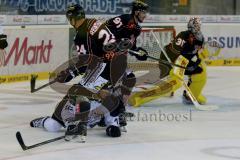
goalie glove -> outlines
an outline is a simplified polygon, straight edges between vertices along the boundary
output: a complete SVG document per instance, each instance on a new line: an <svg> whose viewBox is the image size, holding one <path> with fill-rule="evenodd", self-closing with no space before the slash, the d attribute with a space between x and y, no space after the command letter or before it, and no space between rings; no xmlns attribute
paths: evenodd
<svg viewBox="0 0 240 160"><path fill-rule="evenodd" d="M202 73L203 69L199 66L191 66L190 68L189 66L185 72L185 75L189 75L198 74Z"/></svg>
<svg viewBox="0 0 240 160"><path fill-rule="evenodd" d="M189 62L189 63L185 72L185 76L186 75L198 74L202 72L204 70L198 65L201 63L201 59L200 59L196 56L194 56ZM196 61L195 59L196 57Z"/></svg>
<svg viewBox="0 0 240 160"><path fill-rule="evenodd" d="M0 49L5 49L8 45L7 39L7 35L3 34L0 34Z"/></svg>
<svg viewBox="0 0 240 160"><path fill-rule="evenodd" d="M148 52L144 49L141 47L139 47L134 50L135 51L139 53L140 54L135 54L135 56L138 60L143 61L147 60L148 56Z"/></svg>

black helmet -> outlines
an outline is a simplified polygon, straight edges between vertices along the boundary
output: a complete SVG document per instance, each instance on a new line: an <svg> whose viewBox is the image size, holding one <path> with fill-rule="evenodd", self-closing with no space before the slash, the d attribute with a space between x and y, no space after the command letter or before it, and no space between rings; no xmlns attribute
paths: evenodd
<svg viewBox="0 0 240 160"><path fill-rule="evenodd" d="M66 14L66 16L69 20L72 19L76 19L76 20L80 19L85 18L85 13L82 7L78 4L74 4L69 6L68 6Z"/></svg>
<svg viewBox="0 0 240 160"><path fill-rule="evenodd" d="M145 3L139 0L137 0L133 2L132 5L132 13L134 13L136 11L148 11L149 6Z"/></svg>

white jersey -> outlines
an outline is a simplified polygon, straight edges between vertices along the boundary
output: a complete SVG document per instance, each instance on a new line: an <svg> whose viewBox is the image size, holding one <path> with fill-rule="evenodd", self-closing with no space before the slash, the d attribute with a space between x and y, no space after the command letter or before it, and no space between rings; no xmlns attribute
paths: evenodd
<svg viewBox="0 0 240 160"><path fill-rule="evenodd" d="M109 82L109 81L105 79L102 76L101 78L101 74L104 70L106 66L106 63L98 63L95 70L92 70L91 73L85 74L85 75L81 80L79 83L86 88L97 90L99 91L103 86Z"/></svg>
<svg viewBox="0 0 240 160"><path fill-rule="evenodd" d="M103 117L105 117L106 120L105 121L106 125L110 125L112 122L110 119L109 121L110 113L107 108L104 107L100 102L96 101L90 101L90 107L91 105L90 111L88 117L88 127L91 128L95 126L101 119ZM68 101L63 108L61 112L61 116L65 125L66 125L69 120L74 119L76 112L76 106L72 104Z"/></svg>

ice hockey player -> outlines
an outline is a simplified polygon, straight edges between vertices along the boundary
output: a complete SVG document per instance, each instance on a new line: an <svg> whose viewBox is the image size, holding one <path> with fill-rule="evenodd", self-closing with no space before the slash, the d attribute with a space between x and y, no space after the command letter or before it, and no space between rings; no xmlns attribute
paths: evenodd
<svg viewBox="0 0 240 160"><path fill-rule="evenodd" d="M106 52L106 46L110 43L114 43L117 41L106 27L106 25L95 19L86 19L83 9L80 5L73 5L68 7L66 15L71 25L76 29L77 33L74 40L78 50L80 64L87 64L87 67L82 67L82 65L77 65L80 67L70 67L64 71L60 72L57 77L59 82L64 83L69 81L81 73L85 73L85 74L80 83L70 88L67 94L57 106L52 116L53 117L41 117L30 122L31 127L42 127L49 131L58 131L63 127L67 127L66 136L66 141L76 137L80 137L80 141L84 141L81 139L86 136L87 130L86 128L88 120L93 118L89 116L89 112L94 105L92 103L98 104L100 106L104 106L108 111L108 113L104 113L104 119L107 126L106 131L107 135L111 137L117 137L121 136L119 120L119 109L121 105L121 101L119 101L119 93L117 96L117 88L114 88L116 84L125 73L126 69L126 55L120 53L125 53L125 51L117 53L118 52ZM98 88L98 92L91 93L89 90ZM83 90L87 92L88 96L83 94ZM109 94L109 90L115 93L113 94ZM101 99L100 103L95 99ZM103 89L106 85L108 89ZM118 68L120 64L122 67Z"/></svg>
<svg viewBox="0 0 240 160"><path fill-rule="evenodd" d="M7 35L4 34L3 31L2 27L0 25L0 49L5 49L8 45L7 39Z"/></svg>
<svg viewBox="0 0 240 160"><path fill-rule="evenodd" d="M106 21L106 25L108 29L116 40L117 42L121 41L117 47L121 50L121 46L125 46L129 40L131 43L129 44L131 44L129 48L131 50L136 51L140 54L136 54L129 52L131 56L132 55L135 56L138 60L143 61L147 60L147 57L148 53L144 48L136 46L136 40L139 35L140 35L141 31L141 26L138 24L143 22L146 17L146 15L148 11L149 6L145 3L141 1L137 0L132 3L131 14L125 14L115 17L112 18ZM122 105L120 109L122 114L121 119L121 125L126 126L127 124L125 120L125 116L133 116L133 114L129 112L126 112L125 105L126 107L127 103L130 94L131 94L132 90L136 83L136 78L133 72L129 69L128 68L122 79L122 82L120 87L121 93L121 98L122 102L121 103ZM104 126L103 119L102 119L99 124L100 126Z"/></svg>
<svg viewBox="0 0 240 160"><path fill-rule="evenodd" d="M179 33L172 42L165 46L164 49L171 62L176 63L180 65L184 64L187 65L185 72L185 75L189 76L188 85L189 87L195 97L200 104L206 104L206 98L202 94L203 87L205 86L207 77L206 72L206 68L203 62L198 55L202 48L204 43L204 39L203 35L201 31L201 22L198 17L190 18L188 25L187 24L188 29ZM164 87L159 87L148 90L142 93L138 93L134 95L130 98L132 104L136 106L140 106L142 104L160 97L156 94L145 98L141 98L140 96L149 92L154 93L158 93L161 95L163 94L161 88L167 88L163 86ZM181 83L173 72L172 66L168 66L169 70L163 74L160 75L160 78L164 78L169 75L170 79L168 84L175 84L168 87L169 88L168 92L174 91L181 87ZM183 97L183 104L192 104L192 102L184 90ZM161 53L160 60L168 60L163 53ZM164 69L160 65L160 70ZM165 66L164 68L166 68L166 64Z"/></svg>
<svg viewBox="0 0 240 160"><path fill-rule="evenodd" d="M131 41L132 42L132 46L130 49L134 51L136 51L140 54L136 54L129 52L130 54L135 56L138 60L143 61L147 60L147 57L148 53L144 48L136 46L136 40L139 35L140 35L141 31L141 26L138 24L143 22L146 17L146 15L148 11L149 6L145 3L141 1L137 0L132 3L131 14L124 14L110 19L106 21L106 25L116 39L127 39ZM135 86L136 80L134 73L129 70L128 70L124 78L123 79L122 91L124 104L126 105L127 103L128 98L131 93L133 87Z"/></svg>

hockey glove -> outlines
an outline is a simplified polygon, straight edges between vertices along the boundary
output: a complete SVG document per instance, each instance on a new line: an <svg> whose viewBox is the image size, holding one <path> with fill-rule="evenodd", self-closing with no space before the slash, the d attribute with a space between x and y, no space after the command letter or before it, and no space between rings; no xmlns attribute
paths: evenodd
<svg viewBox="0 0 240 160"><path fill-rule="evenodd" d="M120 137L121 136L121 132L120 127L115 126L111 125L109 126L108 126L106 130L106 134L111 137Z"/></svg>
<svg viewBox="0 0 240 160"><path fill-rule="evenodd" d="M57 81L60 83L64 83L68 82L74 78L76 77L76 73L75 72L77 71L72 70L74 69L69 68L65 70L60 72L61 73L58 73L57 77Z"/></svg>
<svg viewBox="0 0 240 160"><path fill-rule="evenodd" d="M136 54L135 56L138 60L143 61L147 60L148 56L148 52L144 49L141 47L139 47L134 50L140 54Z"/></svg>
<svg viewBox="0 0 240 160"><path fill-rule="evenodd" d="M190 68L189 66L185 72L185 75L190 75L202 73L203 69L199 66L195 67L191 66Z"/></svg>
<svg viewBox="0 0 240 160"><path fill-rule="evenodd" d="M8 45L7 39L7 35L1 34L0 35L0 49L5 49Z"/></svg>
<svg viewBox="0 0 240 160"><path fill-rule="evenodd" d="M202 72L204 70L198 65L202 62L201 61L199 58L196 62L190 61L188 65L186 70L185 71L185 75L187 75L198 74Z"/></svg>

